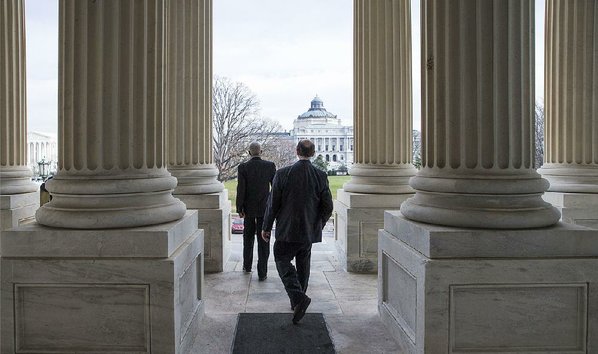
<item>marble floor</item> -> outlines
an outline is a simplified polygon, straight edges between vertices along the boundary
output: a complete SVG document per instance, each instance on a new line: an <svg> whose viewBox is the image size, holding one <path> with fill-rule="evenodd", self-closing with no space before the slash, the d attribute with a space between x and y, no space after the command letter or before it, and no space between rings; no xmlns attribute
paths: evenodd
<svg viewBox="0 0 598 354"><path fill-rule="evenodd" d="M337 353L400 353L401 351L388 332L382 325L377 312L377 275L350 274L342 270L337 260L334 248L332 228L328 226L322 243L314 244L312 251L312 264L308 294L313 300L307 312L323 312ZM268 278L262 282L258 281L256 266L251 274L247 274L242 271L242 235L234 234L232 238L232 254L224 272L205 275L205 291L206 311L202 320L201 329L195 338L194 353L229 353L232 345L238 313L245 312L291 312L288 298L276 270L272 253L268 265ZM253 261L257 263L257 253Z"/></svg>

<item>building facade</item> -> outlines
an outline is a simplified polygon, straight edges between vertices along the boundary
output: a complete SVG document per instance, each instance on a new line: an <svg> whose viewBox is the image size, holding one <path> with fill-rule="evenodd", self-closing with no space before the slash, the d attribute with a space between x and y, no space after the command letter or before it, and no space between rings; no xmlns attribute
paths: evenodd
<svg viewBox="0 0 598 354"><path fill-rule="evenodd" d="M39 163L44 159L49 165L49 172L56 172L57 170L58 153L57 140L56 136L50 133L32 132L28 132L27 135L27 159L29 168L32 170L34 177L39 175Z"/></svg>
<svg viewBox="0 0 598 354"><path fill-rule="evenodd" d="M316 149L315 157L321 156L327 162L329 170L336 170L342 166L351 167L354 160L353 153L354 149L353 126L343 126L341 119L331 112L327 111L322 100L317 96L312 100L309 110L299 115L294 121L291 136L297 144L300 139L308 139L314 142Z"/></svg>

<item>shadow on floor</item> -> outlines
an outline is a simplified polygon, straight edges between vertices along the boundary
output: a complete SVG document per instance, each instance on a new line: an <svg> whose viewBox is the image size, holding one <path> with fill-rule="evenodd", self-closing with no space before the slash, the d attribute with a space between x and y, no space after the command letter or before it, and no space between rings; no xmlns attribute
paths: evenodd
<svg viewBox="0 0 598 354"><path fill-rule="evenodd" d="M322 243L314 244L312 251L312 263L309 287L307 293L313 300L307 312L322 312L324 317L337 353L346 354L369 353L401 353L400 348L380 321L377 310L377 275L351 274L342 270L337 260L333 242L333 232L326 232ZM231 256L223 273L209 274L205 275L205 315L202 321L200 332L195 336L194 353L229 353L232 346L238 314L247 312L258 313L291 313L288 297L276 271L272 251L268 265L268 278L264 281L258 281L256 271L249 274L242 272L242 235L234 234L232 238L232 247ZM257 263L257 252L254 253L254 263Z"/></svg>

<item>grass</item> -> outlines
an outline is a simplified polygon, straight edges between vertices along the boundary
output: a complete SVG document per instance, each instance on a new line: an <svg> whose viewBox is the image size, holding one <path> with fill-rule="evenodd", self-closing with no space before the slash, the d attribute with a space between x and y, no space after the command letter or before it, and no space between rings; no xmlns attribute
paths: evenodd
<svg viewBox="0 0 598 354"><path fill-rule="evenodd" d="M330 187L332 194L332 198L336 200L337 190L342 188L343 184L344 184L350 180L351 176L329 176L328 178Z"/></svg>
<svg viewBox="0 0 598 354"><path fill-rule="evenodd" d="M231 201L232 208L232 212L236 212L236 205L237 185L237 179L233 179L235 180L229 180L224 183L225 187L228 191L228 196Z"/></svg>
<svg viewBox="0 0 598 354"><path fill-rule="evenodd" d="M342 188L343 184L349 181L351 177L349 176L328 176L328 178L333 199L336 199L337 190ZM229 199L232 201L233 213L236 209L236 205L237 181L235 178L234 180L230 180L224 183L225 187L228 191Z"/></svg>

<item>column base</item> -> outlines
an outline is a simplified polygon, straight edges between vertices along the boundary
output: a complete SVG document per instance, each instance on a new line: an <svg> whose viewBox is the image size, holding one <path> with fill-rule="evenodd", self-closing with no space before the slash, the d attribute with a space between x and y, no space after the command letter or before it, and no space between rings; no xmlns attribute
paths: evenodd
<svg viewBox="0 0 598 354"><path fill-rule="evenodd" d="M519 229L547 227L553 225L559 221L560 215L557 209L542 200L542 195L548 188L548 182L540 177L537 173L525 171L520 175L510 175L508 170L502 175L443 175L440 171L422 169L418 175L410 180L410 184L416 191L414 196L401 206L401 211L403 215L411 220L438 225L461 228Z"/></svg>
<svg viewBox="0 0 598 354"><path fill-rule="evenodd" d="M377 273L378 255L378 230L384 228L384 210L398 210L402 202L413 194L371 194L351 193L339 188L337 192L337 198L334 202L335 218L335 242L339 260L344 269L349 272L360 273Z"/></svg>
<svg viewBox="0 0 598 354"><path fill-rule="evenodd" d="M39 206L40 205L38 192L32 192L28 193L7 195L0 195L0 230L5 230L16 227L35 220L35 213Z"/></svg>
<svg viewBox="0 0 598 354"><path fill-rule="evenodd" d="M184 202L189 210L197 210L199 217L198 227L204 230L205 238L205 271L209 273L216 272L222 272L230 256L231 240L231 203L228 199L228 191L224 190L218 193L185 195L180 193L174 196Z"/></svg>
<svg viewBox="0 0 598 354"><path fill-rule="evenodd" d="M103 230L76 230L49 228L35 223L2 233L1 296L2 353L32 352L88 353L109 352L146 353L189 353L204 310L203 290L203 232L197 229L197 212L187 212L183 218L174 222L149 227Z"/></svg>
<svg viewBox="0 0 598 354"><path fill-rule="evenodd" d="M598 165L565 164L545 163L538 171L543 177L548 180L550 184L549 191L575 193L598 193Z"/></svg>
<svg viewBox="0 0 598 354"><path fill-rule="evenodd" d="M217 167L213 164L200 164L196 165L182 165L184 166L169 165L168 169L172 176L177 177L177 186L172 194L188 195L193 194L204 194L221 192L224 188L224 184L217 180L219 172Z"/></svg>
<svg viewBox="0 0 598 354"><path fill-rule="evenodd" d="M38 185L31 181L32 171L26 166L2 166L0 169L0 195L27 194L25 193L35 192L39 189Z"/></svg>
<svg viewBox="0 0 598 354"><path fill-rule="evenodd" d="M165 169L152 169L145 173L134 174L78 175L71 176L62 171L46 183L46 187L52 196L52 200L39 208L36 214L37 223L51 227L75 229L102 229L136 227L166 223L179 219L185 215L185 205L179 200L172 196L172 192L176 186L177 182Z"/></svg>
<svg viewBox="0 0 598 354"><path fill-rule="evenodd" d="M562 218L560 219L564 222L589 227L594 229L598 229L598 194L590 193L577 193L555 192L546 192L543 197L545 201L551 204L561 211Z"/></svg>
<svg viewBox="0 0 598 354"><path fill-rule="evenodd" d="M460 229L419 223L406 219L398 212L385 212L385 229L379 232L379 294L378 307L382 320L393 336L410 353L504 353L523 352L546 353L587 353L598 349L598 293L590 290L598 286L598 238L595 230L569 224L560 223L547 228L524 230L508 230Z"/></svg>
<svg viewBox="0 0 598 354"><path fill-rule="evenodd" d="M351 179L342 188L348 192L370 194L398 194L413 193L414 191L409 185L409 179L417 174L417 170L412 164L390 165L384 165L362 164L357 163L350 169Z"/></svg>

